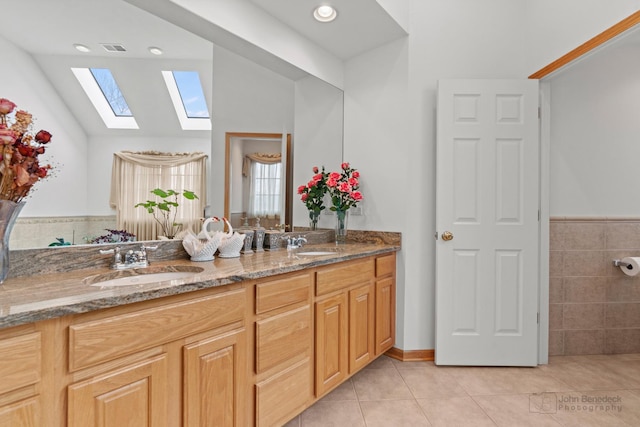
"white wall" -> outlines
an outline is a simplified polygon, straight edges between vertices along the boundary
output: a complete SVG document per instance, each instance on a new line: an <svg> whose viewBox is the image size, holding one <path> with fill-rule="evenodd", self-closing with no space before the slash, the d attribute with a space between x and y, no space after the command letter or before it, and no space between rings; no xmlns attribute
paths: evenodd
<svg viewBox="0 0 640 427"><path fill-rule="evenodd" d="M399 253L397 346L405 350L434 348L434 306L435 248L432 236L435 230L435 108L437 80L441 78L525 78L543 66L582 43L636 10L626 2L589 2L590 8L583 2L571 2L572 8L566 7L565 2L496 0L477 2L458 0L444 2L433 0L412 0L410 6L411 23L407 40L391 43L347 62L345 78L345 159L359 166L362 172L365 216L357 228L399 231L403 233L403 250ZM558 3L563 3L562 10L573 11L570 22L578 20L589 24L562 27L554 14L558 9Z"/></svg>
<svg viewBox="0 0 640 427"><path fill-rule="evenodd" d="M551 119L550 206L550 216L618 216L637 217L640 213L640 198L636 187L640 181L640 58L637 45L618 47L611 45L550 79L552 121Z"/></svg>
<svg viewBox="0 0 640 427"><path fill-rule="evenodd" d="M524 23L526 30L526 42L524 47L527 54L526 59L526 67L528 75L532 74L640 9L640 0L525 0L526 6L526 19Z"/></svg>
<svg viewBox="0 0 640 427"><path fill-rule="evenodd" d="M327 172L339 169L343 156L343 136L344 96L342 91L314 77L310 76L295 82L295 122L293 146L293 210L294 226L309 226L308 211L297 193L297 187L307 184L313 175L313 167L325 167ZM319 228L333 228L335 221L335 216L327 215L321 215L318 224ZM326 200L324 213L329 212L329 207Z"/></svg>
<svg viewBox="0 0 640 427"><path fill-rule="evenodd" d="M212 112L213 122L211 156L212 165L208 189L209 193L210 215L220 216L224 215L224 184L225 132L277 133L292 133L294 117L294 82L231 52L216 45L214 49L213 62L213 108Z"/></svg>
<svg viewBox="0 0 640 427"><path fill-rule="evenodd" d="M71 114L65 104L31 56L0 36L0 48L3 58L8 58L0 68L0 97L9 99L18 105L19 109L27 110L34 117L33 132L43 129L50 131L53 136L41 163L50 162L55 168L50 177L33 186L32 195L27 198L27 203L21 212L20 217L50 215L54 216L75 215L85 215L87 210L86 195L88 190L87 181L88 170L87 157L87 137L80 125Z"/></svg>

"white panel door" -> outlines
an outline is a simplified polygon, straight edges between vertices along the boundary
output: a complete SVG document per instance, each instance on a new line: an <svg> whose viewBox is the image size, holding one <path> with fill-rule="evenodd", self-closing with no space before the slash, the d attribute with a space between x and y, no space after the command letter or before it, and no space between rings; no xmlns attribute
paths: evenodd
<svg viewBox="0 0 640 427"><path fill-rule="evenodd" d="M436 225L436 338L435 361L439 365L535 366L537 362L538 332L537 328L539 267L539 161L538 80L443 80L438 85Z"/></svg>

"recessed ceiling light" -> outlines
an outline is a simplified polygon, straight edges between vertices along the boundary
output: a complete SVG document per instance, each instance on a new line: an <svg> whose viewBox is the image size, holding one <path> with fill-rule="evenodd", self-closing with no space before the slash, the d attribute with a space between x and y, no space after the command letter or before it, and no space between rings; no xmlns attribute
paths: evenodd
<svg viewBox="0 0 640 427"><path fill-rule="evenodd" d="M86 53L90 52L91 50L90 48L82 44L75 44L73 45L75 49L81 52Z"/></svg>
<svg viewBox="0 0 640 427"><path fill-rule="evenodd" d="M337 17L337 13L336 9L331 6L327 5L321 5L314 10L313 15L316 20L320 22L331 22Z"/></svg>
<svg viewBox="0 0 640 427"><path fill-rule="evenodd" d="M154 54L155 55L161 55L163 54L163 50L161 48L157 47L149 47L148 49L150 53Z"/></svg>

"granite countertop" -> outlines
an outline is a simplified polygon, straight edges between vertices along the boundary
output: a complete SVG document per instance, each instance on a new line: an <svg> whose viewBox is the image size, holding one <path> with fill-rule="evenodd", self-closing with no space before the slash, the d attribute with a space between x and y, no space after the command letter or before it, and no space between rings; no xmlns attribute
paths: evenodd
<svg viewBox="0 0 640 427"><path fill-rule="evenodd" d="M377 244L355 243L341 245L329 244L309 245L292 252L285 250L267 251L225 259L217 257L214 261L198 262L183 259L172 261L155 262L149 267L155 269L171 266L190 266L203 268L203 272L195 273L190 277L148 284L104 287L87 284L87 279L97 275L115 272L106 267L101 269L94 268L61 273L57 273L11 278L0 285L0 329L76 313L82 313L116 306L225 285L251 279L257 279L358 258L398 251L401 247L391 244ZM332 254L307 256L296 254L310 251L328 251Z"/></svg>

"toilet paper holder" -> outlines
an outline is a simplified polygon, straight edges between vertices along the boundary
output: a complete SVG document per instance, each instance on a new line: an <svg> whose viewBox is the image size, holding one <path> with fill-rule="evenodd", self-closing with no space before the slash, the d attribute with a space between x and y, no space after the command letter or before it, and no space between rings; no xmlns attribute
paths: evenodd
<svg viewBox="0 0 640 427"><path fill-rule="evenodd" d="M634 267L630 264L619 259L614 259L613 262L614 266L619 267L625 267L630 270Z"/></svg>

